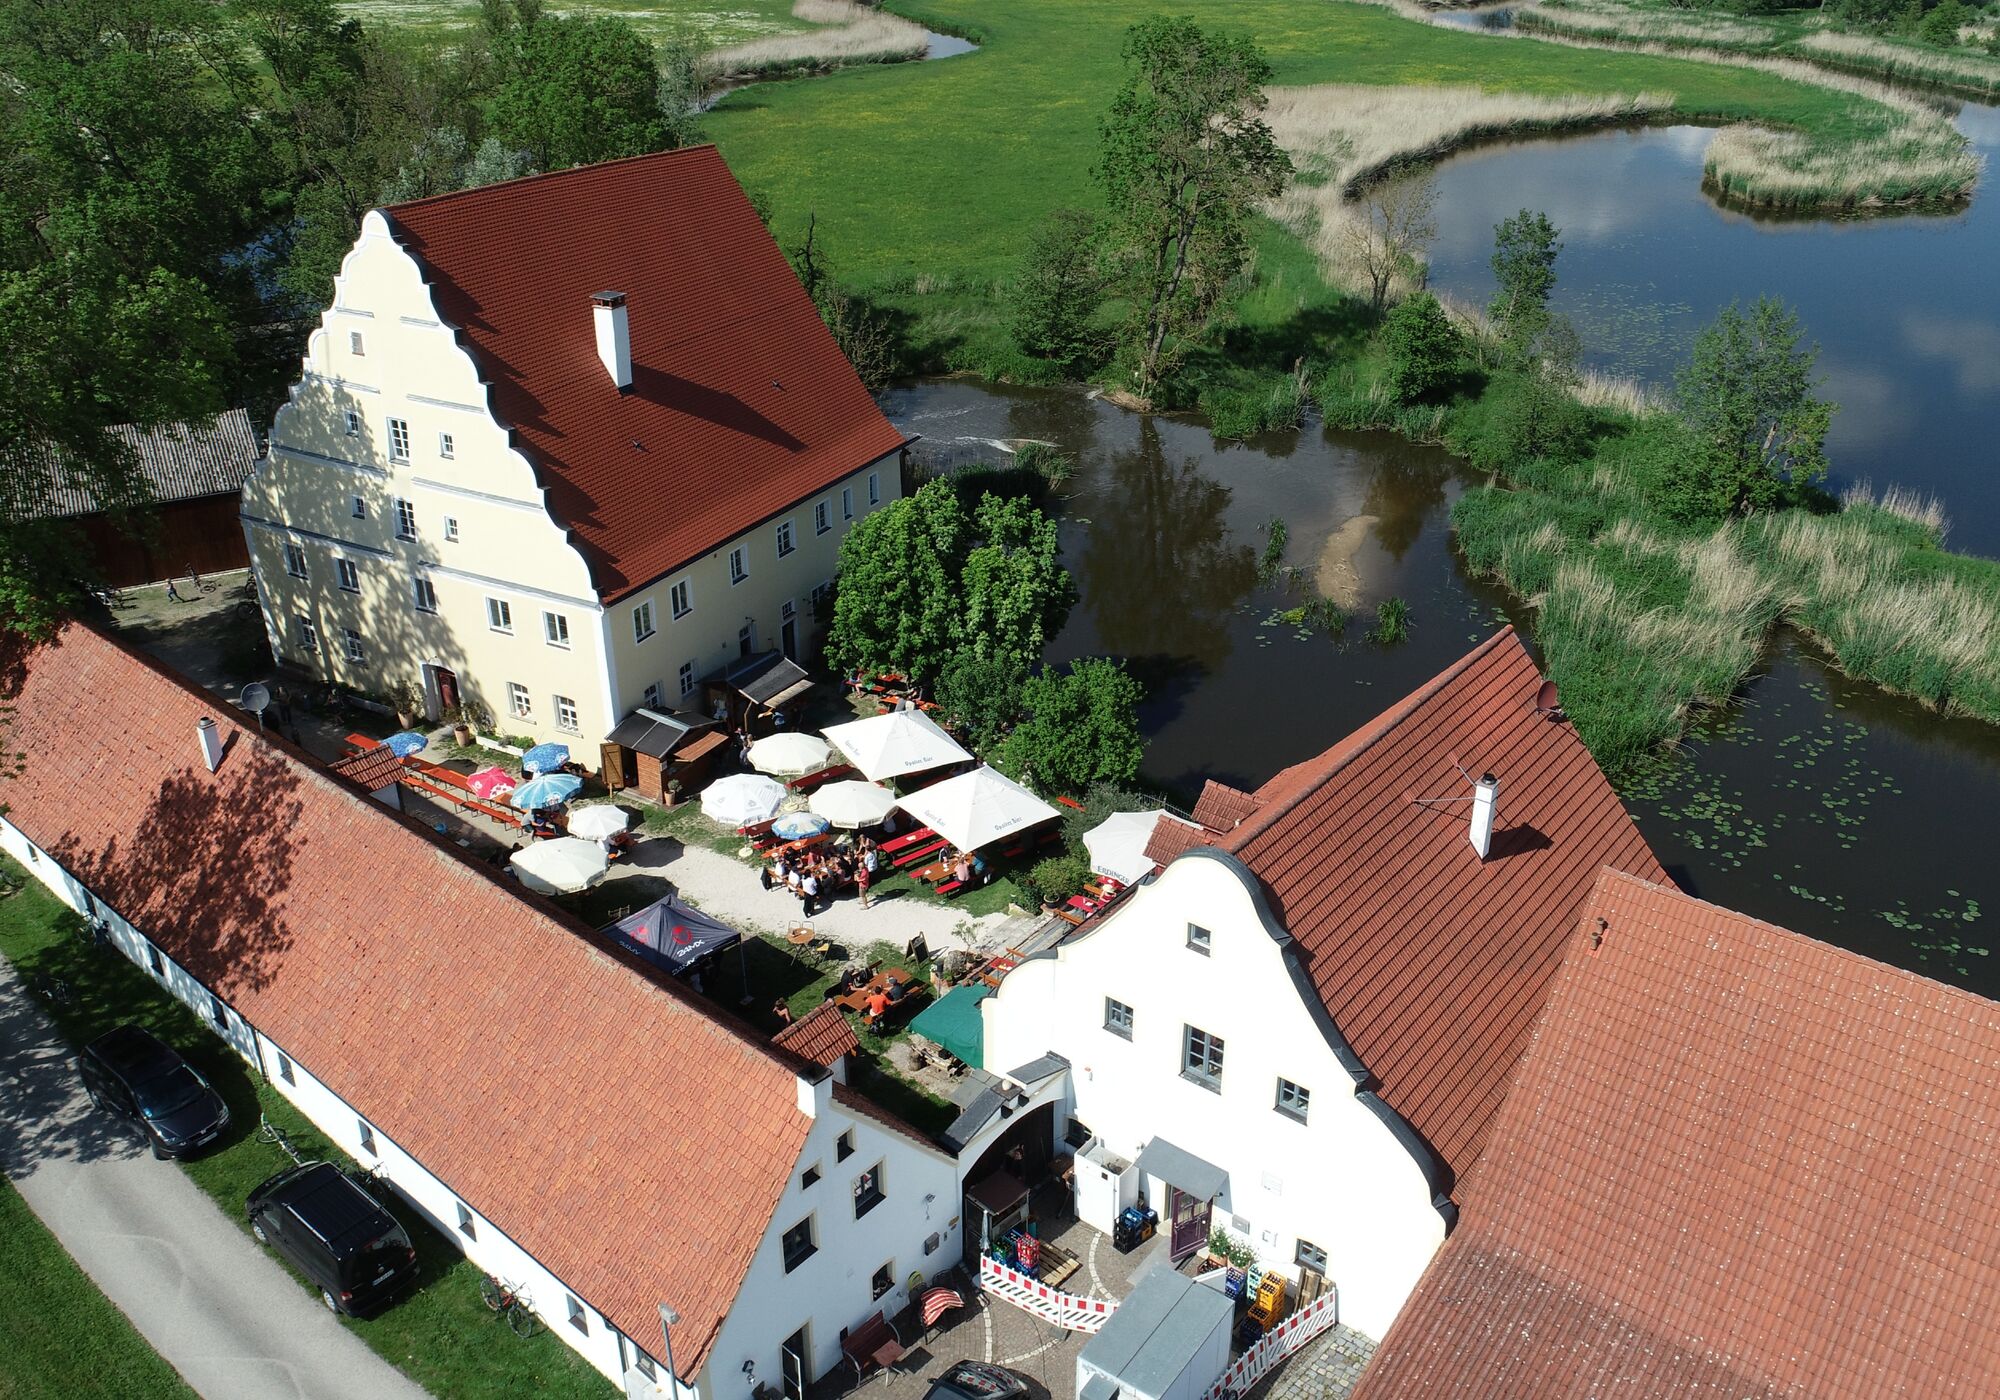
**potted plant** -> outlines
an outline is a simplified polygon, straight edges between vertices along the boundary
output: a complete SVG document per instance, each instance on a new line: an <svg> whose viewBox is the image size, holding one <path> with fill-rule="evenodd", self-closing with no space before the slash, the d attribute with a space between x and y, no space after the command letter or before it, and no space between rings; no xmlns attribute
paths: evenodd
<svg viewBox="0 0 2000 1400"><path fill-rule="evenodd" d="M667 783L665 789L665 806L670 809L678 805L683 786L682 780L678 778L672 778Z"/></svg>
<svg viewBox="0 0 2000 1400"><path fill-rule="evenodd" d="M422 689L414 682L403 680L391 686L389 696L400 726L406 730L412 727L423 708L424 696Z"/></svg>
<svg viewBox="0 0 2000 1400"><path fill-rule="evenodd" d="M471 747L474 741L475 731L488 729L492 721L484 706L475 700L469 700L447 712L446 718L452 721L454 741L459 747Z"/></svg>

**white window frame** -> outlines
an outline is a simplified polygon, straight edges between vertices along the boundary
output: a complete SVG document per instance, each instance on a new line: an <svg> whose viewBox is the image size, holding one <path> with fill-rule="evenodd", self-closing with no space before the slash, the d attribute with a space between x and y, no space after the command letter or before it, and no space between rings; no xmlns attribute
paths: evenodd
<svg viewBox="0 0 2000 1400"><path fill-rule="evenodd" d="M1300 1238L1295 1242L1295 1264L1314 1271L1324 1276L1329 1268L1328 1252L1310 1241Z"/></svg>
<svg viewBox="0 0 2000 1400"><path fill-rule="evenodd" d="M389 461L397 463L407 463L411 460L410 453L411 440L408 419L391 417L386 420L388 433L389 453Z"/></svg>
<svg viewBox="0 0 2000 1400"><path fill-rule="evenodd" d="M309 578L307 557L304 545L294 542L288 541L283 544L285 571L290 577L304 581Z"/></svg>
<svg viewBox="0 0 2000 1400"><path fill-rule="evenodd" d="M566 614L545 610L542 614L544 625L544 638L547 645L568 651L571 645L569 624Z"/></svg>
<svg viewBox="0 0 2000 1400"><path fill-rule="evenodd" d="M844 521L853 520L854 514L853 491L851 487L843 487L841 491L842 517Z"/></svg>
<svg viewBox="0 0 2000 1400"><path fill-rule="evenodd" d="M365 665L365 651L363 639L356 629L343 627L342 631L343 651L346 660L352 664Z"/></svg>
<svg viewBox="0 0 2000 1400"><path fill-rule="evenodd" d="M367 506L365 498L359 495L352 495L350 499L350 514L353 519L364 520L368 518Z"/></svg>
<svg viewBox="0 0 2000 1400"><path fill-rule="evenodd" d="M414 501L408 498L396 497L393 502L396 521L395 535L400 540L413 541L417 539L416 511Z"/></svg>
<svg viewBox="0 0 2000 1400"><path fill-rule="evenodd" d="M444 516L443 521L443 537L446 542L457 543L460 537L458 519L453 516Z"/></svg>
<svg viewBox="0 0 2000 1400"><path fill-rule="evenodd" d="M655 681L647 685L642 695L642 707L656 710L664 708L663 691L660 682Z"/></svg>
<svg viewBox="0 0 2000 1400"><path fill-rule="evenodd" d="M1310 1089L1280 1075L1277 1079L1274 1111L1301 1124L1309 1122L1310 1102Z"/></svg>
<svg viewBox="0 0 2000 1400"><path fill-rule="evenodd" d="M283 1082L296 1087L297 1082L293 1063L283 1051L275 1051L277 1057L279 1076Z"/></svg>
<svg viewBox="0 0 2000 1400"><path fill-rule="evenodd" d="M532 695L527 687L517 682L507 682L510 712L515 719L532 721L533 717Z"/></svg>
<svg viewBox="0 0 2000 1400"><path fill-rule="evenodd" d="M1181 1078L1213 1092L1220 1093L1225 1060L1226 1040L1191 1024L1184 1024L1181 1060Z"/></svg>
<svg viewBox="0 0 2000 1400"><path fill-rule="evenodd" d="M1107 994L1105 1001L1104 1030L1129 1041L1134 1038L1135 1012L1131 1006Z"/></svg>
<svg viewBox="0 0 2000 1400"><path fill-rule="evenodd" d="M558 694L552 697L554 707L556 728L564 732L581 734L580 712L574 699Z"/></svg>
<svg viewBox="0 0 2000 1400"><path fill-rule="evenodd" d="M678 676L681 696L685 697L695 690L697 683L693 662L685 662L679 669Z"/></svg>
<svg viewBox="0 0 2000 1400"><path fill-rule="evenodd" d="M433 583L428 577L418 574L412 576L413 594L413 604L417 612L434 615L438 613L438 601Z"/></svg>
<svg viewBox="0 0 2000 1400"><path fill-rule="evenodd" d="M349 333L349 344L350 354L356 357L366 357L365 341L362 331L352 330Z"/></svg>
<svg viewBox="0 0 2000 1400"><path fill-rule="evenodd" d="M830 507L827 501L816 502L814 508L815 535L822 535L830 531L831 527L830 518Z"/></svg>
<svg viewBox="0 0 2000 1400"><path fill-rule="evenodd" d="M465 1202L454 1200L456 1229L467 1238L473 1240L477 1240L476 1219Z"/></svg>
<svg viewBox="0 0 2000 1400"><path fill-rule="evenodd" d="M441 431L438 434L438 454L441 459L448 460L455 460L455 439L453 433Z"/></svg>
<svg viewBox="0 0 2000 1400"><path fill-rule="evenodd" d="M294 614L294 641L301 651L317 655L319 651L319 642L316 625L311 618L303 614Z"/></svg>
<svg viewBox="0 0 2000 1400"><path fill-rule="evenodd" d="M511 602L489 595L485 600L488 619L489 630L506 635L513 635L514 629L511 616Z"/></svg>
<svg viewBox="0 0 2000 1400"><path fill-rule="evenodd" d="M745 582L749 577L744 549L740 546L731 549L729 556L729 566L732 586Z"/></svg>
<svg viewBox="0 0 2000 1400"><path fill-rule="evenodd" d="M343 557L336 557L335 561L338 587L343 591L358 594L360 590L359 581L358 566L353 560Z"/></svg>
<svg viewBox="0 0 2000 1400"><path fill-rule="evenodd" d="M358 411L350 409L344 411L345 432L347 436L351 438L360 436L364 427L362 416Z"/></svg>
<svg viewBox="0 0 2000 1400"><path fill-rule="evenodd" d="M690 582L684 578L670 586L670 613L675 620L686 617L692 611Z"/></svg>
<svg viewBox="0 0 2000 1400"><path fill-rule="evenodd" d="M787 519L776 526L775 533L777 557L782 559L796 550L796 535L794 521Z"/></svg>
<svg viewBox="0 0 2000 1400"><path fill-rule="evenodd" d="M656 635L657 629L655 620L654 603L649 599L633 607L632 614L635 643L643 643Z"/></svg>
<svg viewBox="0 0 2000 1400"><path fill-rule="evenodd" d="M1189 921L1186 926L1186 947L1204 956L1212 956L1212 932L1207 928Z"/></svg>
<svg viewBox="0 0 2000 1400"><path fill-rule="evenodd" d="M879 473L870 472L867 479L868 491L868 501L871 506L878 505L880 501Z"/></svg>

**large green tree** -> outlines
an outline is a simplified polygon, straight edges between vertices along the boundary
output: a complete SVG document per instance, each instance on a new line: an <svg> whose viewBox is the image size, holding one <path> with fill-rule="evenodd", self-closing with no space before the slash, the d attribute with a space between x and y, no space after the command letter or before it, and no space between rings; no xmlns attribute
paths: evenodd
<svg viewBox="0 0 2000 1400"><path fill-rule="evenodd" d="M1229 287L1249 259L1249 225L1260 202L1281 192L1292 167L1261 117L1271 66L1247 37L1207 34L1188 18L1155 17L1132 27L1125 40L1125 79L1102 125L1097 175L1106 193L1108 242L1131 313L1124 347L1136 393L1149 399L1210 329Z"/></svg>
<svg viewBox="0 0 2000 1400"><path fill-rule="evenodd" d="M1049 641L1060 631L1077 596L1073 580L1061 563L1056 522L1024 498L999 496L985 493L973 514L973 544L960 571L964 622L960 651L981 658L995 658L1025 667L1038 660Z"/></svg>
<svg viewBox="0 0 2000 1400"><path fill-rule="evenodd" d="M1747 313L1733 303L1697 336L1689 361L1677 377L1676 392L1681 417L1700 449L1681 480L1684 489L1702 498L1698 504L1681 508L1682 515L1747 513L1779 505L1826 475L1825 439L1835 405L1816 396L1816 347L1805 345L1797 317L1778 300L1760 297Z"/></svg>
<svg viewBox="0 0 2000 1400"><path fill-rule="evenodd" d="M1464 339L1434 295L1422 291L1395 305L1382 325L1381 340L1388 359L1387 389L1398 402L1406 404L1433 397L1457 380L1462 370Z"/></svg>
<svg viewBox="0 0 2000 1400"><path fill-rule="evenodd" d="M670 142L670 128L659 107L660 79L652 46L626 22L614 17L537 15L508 29L497 45L498 78L486 110L492 128L507 144L528 151L538 169L554 169L632 156L663 148Z"/></svg>
<svg viewBox="0 0 2000 1400"><path fill-rule="evenodd" d="M1026 671L1012 658L982 657L961 651L945 666L937 678L934 694L945 719L975 752L986 753L996 746L1020 718Z"/></svg>
<svg viewBox="0 0 2000 1400"><path fill-rule="evenodd" d="M1123 784L1135 779L1145 750L1136 714L1144 690L1118 660L1082 659L1061 670L1052 667L1030 678L1022 690L1027 716L998 748L997 766L1018 779L1034 782L1042 790L1077 795L1100 783Z"/></svg>
<svg viewBox="0 0 2000 1400"><path fill-rule="evenodd" d="M1556 283L1555 262L1561 250L1559 231L1544 213L1524 209L1495 225L1495 248L1491 262L1497 286L1488 310L1495 329L1513 359L1523 359L1550 321L1549 303Z"/></svg>

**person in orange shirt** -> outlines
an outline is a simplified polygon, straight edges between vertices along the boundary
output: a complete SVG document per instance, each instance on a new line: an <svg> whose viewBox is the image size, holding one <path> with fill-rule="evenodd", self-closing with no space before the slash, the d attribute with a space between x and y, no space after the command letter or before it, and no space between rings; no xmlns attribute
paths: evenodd
<svg viewBox="0 0 2000 1400"><path fill-rule="evenodd" d="M871 1029L879 1025L885 1015L890 1003L885 991L878 989L870 995L866 1003L868 1022Z"/></svg>

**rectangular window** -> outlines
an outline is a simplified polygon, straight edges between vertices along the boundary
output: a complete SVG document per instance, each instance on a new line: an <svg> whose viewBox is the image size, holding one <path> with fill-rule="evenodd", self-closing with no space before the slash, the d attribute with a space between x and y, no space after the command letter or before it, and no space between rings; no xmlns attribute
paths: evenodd
<svg viewBox="0 0 2000 1400"><path fill-rule="evenodd" d="M785 1232L782 1238L782 1250L784 1269L789 1274L813 1255L817 1248L814 1238L813 1217L809 1215Z"/></svg>
<svg viewBox="0 0 2000 1400"><path fill-rule="evenodd" d="M349 663L362 664L365 659L363 640L360 634L352 628L342 628L342 638L344 655Z"/></svg>
<svg viewBox="0 0 2000 1400"><path fill-rule="evenodd" d="M370 1124L364 1120L357 1120L359 1133L359 1145L362 1150L370 1155L379 1156L379 1152L374 1132Z"/></svg>
<svg viewBox="0 0 2000 1400"><path fill-rule="evenodd" d="M293 1063L283 1051L276 1052L278 1065L279 1076L283 1082L296 1086L296 1081Z"/></svg>
<svg viewBox="0 0 2000 1400"><path fill-rule="evenodd" d="M879 1161L872 1169L865 1171L855 1178L853 1187L854 1219L861 1219L879 1204L884 1198L883 1163Z"/></svg>
<svg viewBox="0 0 2000 1400"><path fill-rule="evenodd" d="M1281 1077L1277 1081L1275 1108L1277 1112L1304 1124L1308 1118L1310 1092L1302 1086Z"/></svg>
<svg viewBox="0 0 2000 1400"><path fill-rule="evenodd" d="M411 500L404 498L396 498L394 503L396 519L396 534L399 539L408 540L415 540L417 536L416 516L414 504Z"/></svg>
<svg viewBox="0 0 2000 1400"><path fill-rule="evenodd" d="M367 508L365 499L361 496L355 495L350 498L351 512L351 518L363 520L367 519Z"/></svg>
<svg viewBox="0 0 2000 1400"><path fill-rule="evenodd" d="M691 610L689 583L684 580L674 584L670 591L670 604L673 617L678 619L687 615Z"/></svg>
<svg viewBox="0 0 2000 1400"><path fill-rule="evenodd" d="M830 510L827 502L823 501L814 504L814 518L816 534L824 534L830 530Z"/></svg>
<svg viewBox="0 0 2000 1400"><path fill-rule="evenodd" d="M842 520L852 520L854 516L853 492L851 487L844 487L841 492Z"/></svg>
<svg viewBox="0 0 2000 1400"><path fill-rule="evenodd" d="M871 472L867 478L868 494L868 501L871 506L880 503L879 474Z"/></svg>
<svg viewBox="0 0 2000 1400"><path fill-rule="evenodd" d="M298 647L305 652L315 652L319 649L316 628L311 619L303 616L295 616L295 636Z"/></svg>
<svg viewBox="0 0 2000 1400"><path fill-rule="evenodd" d="M815 1164L805 1170L801 1178L801 1189L808 1189L817 1183L821 1178L819 1166Z"/></svg>
<svg viewBox="0 0 2000 1400"><path fill-rule="evenodd" d="M777 552L778 557L783 558L793 552L796 546L793 522L788 520L779 524L776 530Z"/></svg>
<svg viewBox="0 0 2000 1400"><path fill-rule="evenodd" d="M438 603L433 583L425 576L416 576L413 580L413 593L414 605L418 611L435 614L438 610Z"/></svg>
<svg viewBox="0 0 2000 1400"><path fill-rule="evenodd" d="M854 1142L853 1133L851 1129L839 1135L836 1142L836 1161L845 1161L854 1153Z"/></svg>
<svg viewBox="0 0 2000 1400"><path fill-rule="evenodd" d="M357 411L347 410L344 415L346 435L350 437L360 437L363 425L361 416Z"/></svg>
<svg viewBox="0 0 2000 1400"><path fill-rule="evenodd" d="M1108 996L1105 999L1105 1010L1104 1027L1109 1031L1128 1040L1133 1039L1134 1017L1133 1009L1128 1005Z"/></svg>
<svg viewBox="0 0 2000 1400"><path fill-rule="evenodd" d="M693 692L696 686L696 681L693 662L682 663L678 675L681 696L685 697Z"/></svg>
<svg viewBox="0 0 2000 1400"><path fill-rule="evenodd" d="M455 444L453 434L446 432L440 432L438 436L438 452L440 457L447 460L455 458Z"/></svg>
<svg viewBox="0 0 2000 1400"><path fill-rule="evenodd" d="M730 572L732 584L739 584L747 579L748 575L744 557L744 551L740 546L731 550L729 557Z"/></svg>
<svg viewBox="0 0 2000 1400"><path fill-rule="evenodd" d="M1212 952L1212 936L1208 929L1190 922L1187 926L1187 934L1186 947L1207 957Z"/></svg>
<svg viewBox="0 0 2000 1400"><path fill-rule="evenodd" d="M662 687L657 681L647 686L642 695L642 707L656 710L662 707L663 702Z"/></svg>
<svg viewBox="0 0 2000 1400"><path fill-rule="evenodd" d="M336 559L337 582L341 590L355 593L359 593L358 567L354 561L344 558Z"/></svg>
<svg viewBox="0 0 2000 1400"><path fill-rule="evenodd" d="M511 713L518 719L532 719L532 702L530 693L525 686L514 682L508 682L508 690Z"/></svg>
<svg viewBox="0 0 2000 1400"><path fill-rule="evenodd" d="M365 345L362 333L358 331L351 331L349 336L350 352L357 357L366 357Z"/></svg>
<svg viewBox="0 0 2000 1400"><path fill-rule="evenodd" d="M463 1202L454 1202L457 1226L458 1230L469 1239L476 1239L476 1225L472 1214Z"/></svg>
<svg viewBox="0 0 2000 1400"><path fill-rule="evenodd" d="M565 732L580 733L579 713L575 702L572 698L560 695L554 695L553 700L555 710L557 727Z"/></svg>
<svg viewBox="0 0 2000 1400"><path fill-rule="evenodd" d="M589 1329L587 1316L584 1306L574 1294L565 1294L566 1300L568 1322L579 1334L588 1335Z"/></svg>
<svg viewBox="0 0 2000 1400"><path fill-rule="evenodd" d="M511 634L513 630L511 615L511 605L508 601L488 596L486 603L490 629L498 632Z"/></svg>
<svg viewBox="0 0 2000 1400"><path fill-rule="evenodd" d="M405 463L410 460L410 433L407 421L399 418L388 418L390 460Z"/></svg>
<svg viewBox="0 0 2000 1400"><path fill-rule="evenodd" d="M545 640L548 645L567 649L570 644L569 627L566 615L545 611L543 615L544 621Z"/></svg>
<svg viewBox="0 0 2000 1400"><path fill-rule="evenodd" d="M156 976L165 977L165 970L161 955L157 947L149 946L147 950L149 964L152 971Z"/></svg>
<svg viewBox="0 0 2000 1400"><path fill-rule="evenodd" d="M1219 1092L1223 1065L1224 1040L1190 1025L1184 1027L1183 1077L1213 1091Z"/></svg>
<svg viewBox="0 0 2000 1400"><path fill-rule="evenodd" d="M656 631L653 603L649 600L634 608L632 616L635 642L643 642L653 636Z"/></svg>
<svg viewBox="0 0 2000 1400"><path fill-rule="evenodd" d="M633 1359L633 1366L650 1382L657 1382L657 1373L656 1364L651 1357L644 1352L635 1348L635 1353Z"/></svg>
<svg viewBox="0 0 2000 1400"><path fill-rule="evenodd" d="M286 572L293 577L303 580L308 578L306 553L303 545L287 542L284 546L284 556Z"/></svg>
<svg viewBox="0 0 2000 1400"><path fill-rule="evenodd" d="M211 996L211 1016L218 1026L226 1030L228 1026L228 1017L225 1005L218 997Z"/></svg>
<svg viewBox="0 0 2000 1400"><path fill-rule="evenodd" d="M459 542L459 525L456 517L446 516L443 520L443 534L446 542Z"/></svg>
<svg viewBox="0 0 2000 1400"><path fill-rule="evenodd" d="M1324 1249L1304 1239L1298 1239L1295 1257L1295 1263L1324 1275L1328 1266L1328 1256Z"/></svg>
<svg viewBox="0 0 2000 1400"><path fill-rule="evenodd" d="M871 1300L880 1300L894 1288L893 1273L893 1259L877 1269L871 1277Z"/></svg>

